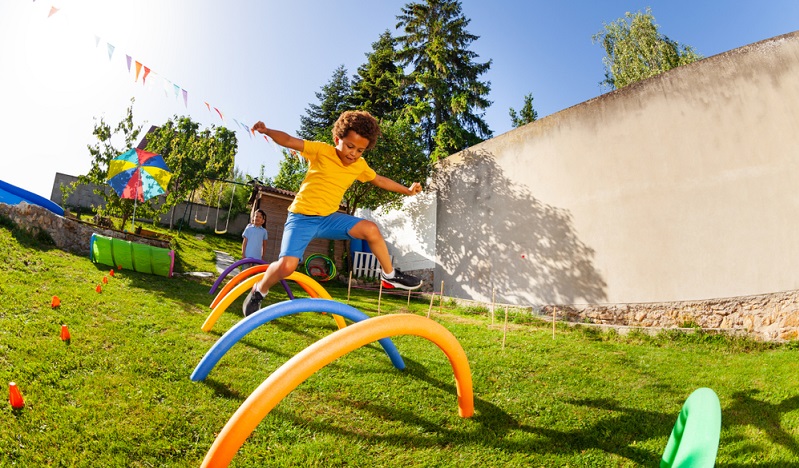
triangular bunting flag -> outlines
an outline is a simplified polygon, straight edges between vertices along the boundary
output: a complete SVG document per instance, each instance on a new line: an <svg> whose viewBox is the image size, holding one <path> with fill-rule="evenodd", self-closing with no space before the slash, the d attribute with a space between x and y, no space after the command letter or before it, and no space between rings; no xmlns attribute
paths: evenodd
<svg viewBox="0 0 799 468"><path fill-rule="evenodd" d="M184 106L187 107L187 94L188 94L186 90L184 89L183 88L182 93L184 102Z"/></svg>
<svg viewBox="0 0 799 468"><path fill-rule="evenodd" d="M170 92L172 88L172 83L167 79L163 77L161 77L163 81L164 93L165 97L168 97Z"/></svg>
<svg viewBox="0 0 799 468"><path fill-rule="evenodd" d="M178 85L174 84L173 84L175 99L176 97L176 100L179 95L180 88Z"/></svg>
<svg viewBox="0 0 799 468"><path fill-rule="evenodd" d="M218 108L214 107L214 109L217 113L219 115L220 119L224 121L224 118L221 112Z"/></svg>
<svg viewBox="0 0 799 468"><path fill-rule="evenodd" d="M109 43L107 43L107 45L109 61L111 60L115 49L115 47Z"/></svg>
<svg viewBox="0 0 799 468"><path fill-rule="evenodd" d="M209 103L205 102L204 103L206 106L209 112L211 111Z"/></svg>
<svg viewBox="0 0 799 468"><path fill-rule="evenodd" d="M150 71L150 70L148 67L144 66L143 82L143 86L145 84L147 76L149 75Z"/></svg>
<svg viewBox="0 0 799 468"><path fill-rule="evenodd" d="M100 40L101 38L99 36L95 35L95 39L96 47L100 46L99 45Z"/></svg>
<svg viewBox="0 0 799 468"><path fill-rule="evenodd" d="M130 72L131 66L131 62L132 58L131 56L126 54L126 59L128 72Z"/></svg>
<svg viewBox="0 0 799 468"><path fill-rule="evenodd" d="M237 122L243 129L244 127L245 134L246 132L251 139L252 137L252 135L248 126L244 125L243 123Z"/></svg>
<svg viewBox="0 0 799 468"><path fill-rule="evenodd" d="M55 6L51 6L50 13L49 11L48 18L50 17L59 11L59 9L54 7Z"/></svg>
<svg viewBox="0 0 799 468"><path fill-rule="evenodd" d="M135 76L135 80L133 81L137 81L139 76L140 70L141 72L142 65L140 62L136 61L135 62L135 71L136 69Z"/></svg>

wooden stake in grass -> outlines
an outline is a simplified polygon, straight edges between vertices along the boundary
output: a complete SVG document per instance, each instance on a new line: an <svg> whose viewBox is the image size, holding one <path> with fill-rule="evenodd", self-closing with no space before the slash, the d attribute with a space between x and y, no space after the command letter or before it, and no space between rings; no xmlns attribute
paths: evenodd
<svg viewBox="0 0 799 468"><path fill-rule="evenodd" d="M508 307L506 304L505 309L505 314L504 327L502 344L502 348L504 351L505 346L507 330L508 316Z"/></svg>
<svg viewBox="0 0 799 468"><path fill-rule="evenodd" d="M491 323L492 327L494 325L495 309L495 288L492 288L492 297L491 316Z"/></svg>
<svg viewBox="0 0 799 468"><path fill-rule="evenodd" d="M552 325L552 338L555 339L555 331L556 319L557 307L553 306Z"/></svg>
<svg viewBox="0 0 799 468"><path fill-rule="evenodd" d="M348 289L347 300L347 304L349 304L350 300L350 295L352 279L352 271L349 272Z"/></svg>
<svg viewBox="0 0 799 468"><path fill-rule="evenodd" d="M379 282L380 285L379 288L378 306L377 310L377 314L380 315L381 311L381 299L382 297L383 283L381 279Z"/></svg>
<svg viewBox="0 0 799 468"><path fill-rule="evenodd" d="M440 297L439 308L439 312L441 315L442 311L443 299L444 285L444 281L442 281L441 284Z"/></svg>
<svg viewBox="0 0 799 468"><path fill-rule="evenodd" d="M410 304L411 292L411 290L408 290L407 305L409 309Z"/></svg>
<svg viewBox="0 0 799 468"><path fill-rule="evenodd" d="M435 291L433 291L432 290L431 295L430 303L428 311L427 318L430 318L432 308L434 299L435 297Z"/></svg>

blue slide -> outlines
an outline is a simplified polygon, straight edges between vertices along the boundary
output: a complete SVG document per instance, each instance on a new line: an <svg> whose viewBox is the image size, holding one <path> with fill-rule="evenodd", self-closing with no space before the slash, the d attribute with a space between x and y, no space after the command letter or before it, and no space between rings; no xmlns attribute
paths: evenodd
<svg viewBox="0 0 799 468"><path fill-rule="evenodd" d="M33 193L8 183L0 180L0 203L12 205L18 204L23 201L27 203L41 206L60 216L64 216L64 211L62 207L51 201L45 198Z"/></svg>

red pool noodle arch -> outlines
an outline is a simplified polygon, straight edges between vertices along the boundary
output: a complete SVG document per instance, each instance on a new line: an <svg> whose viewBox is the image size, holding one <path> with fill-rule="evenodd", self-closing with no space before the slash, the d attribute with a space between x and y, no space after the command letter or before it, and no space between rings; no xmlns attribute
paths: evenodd
<svg viewBox="0 0 799 468"><path fill-rule="evenodd" d="M416 335L432 341L447 355L454 372L460 417L469 418L474 412L472 381L469 365L465 353L457 340L445 327L427 318L411 314L396 314L375 317L348 326L312 344L285 363L266 379L242 404L229 420L217 437L203 460L202 467L213 467L228 466L241 446L264 417L290 392L318 370L351 351L380 339L398 335Z"/></svg>

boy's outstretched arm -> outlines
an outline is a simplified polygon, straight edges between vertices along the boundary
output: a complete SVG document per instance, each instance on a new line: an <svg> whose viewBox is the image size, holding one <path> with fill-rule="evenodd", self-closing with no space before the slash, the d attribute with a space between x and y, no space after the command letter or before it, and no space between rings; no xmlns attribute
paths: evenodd
<svg viewBox="0 0 799 468"><path fill-rule="evenodd" d="M279 145L291 149L302 152L304 149L304 140L292 136L284 132L277 130L267 128L262 121L258 121L252 128L253 131L261 133L271 138Z"/></svg>
<svg viewBox="0 0 799 468"><path fill-rule="evenodd" d="M411 195L415 195L422 191L422 186L417 182L412 183L410 187L406 187L386 177L379 175L369 182L382 189L410 196Z"/></svg>

